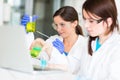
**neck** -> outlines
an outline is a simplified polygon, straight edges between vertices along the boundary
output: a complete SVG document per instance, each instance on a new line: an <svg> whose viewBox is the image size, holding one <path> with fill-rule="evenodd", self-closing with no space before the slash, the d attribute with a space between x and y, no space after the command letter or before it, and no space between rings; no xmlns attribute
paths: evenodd
<svg viewBox="0 0 120 80"><path fill-rule="evenodd" d="M78 35L76 34L77 35L72 35L66 38L64 38L63 43L64 41L65 51L65 52L69 52L70 50L73 46L77 40L78 39Z"/></svg>
<svg viewBox="0 0 120 80"><path fill-rule="evenodd" d="M102 44L110 37L112 33L110 33L107 35L99 36L99 40L100 44Z"/></svg>
<svg viewBox="0 0 120 80"><path fill-rule="evenodd" d="M76 33L75 35L71 35L65 38L64 38L63 42L66 43L72 43L76 41L78 37L78 35Z"/></svg>

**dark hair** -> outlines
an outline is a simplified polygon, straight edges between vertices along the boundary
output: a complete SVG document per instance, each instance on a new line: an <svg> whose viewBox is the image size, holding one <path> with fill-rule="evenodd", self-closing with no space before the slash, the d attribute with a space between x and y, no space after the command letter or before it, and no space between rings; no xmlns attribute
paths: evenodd
<svg viewBox="0 0 120 80"><path fill-rule="evenodd" d="M61 16L62 19L66 21L73 22L76 20L79 22L78 15L77 11L72 7L70 6L64 6L62 7L54 13L53 17L58 16L58 15ZM75 29L76 33L77 34L83 35L82 29L80 25L78 24L76 27L76 31Z"/></svg>
<svg viewBox="0 0 120 80"><path fill-rule="evenodd" d="M92 16L96 15L100 17L105 21L106 21L106 19L110 17L112 19L113 23L111 25L110 29L107 34L110 32L112 32L116 27L118 31L119 30L117 16L117 10L116 5L114 0L86 0L83 5L82 7L82 11L84 9L88 14L88 16L90 12L91 13L94 15ZM92 52L91 43L93 39L94 41L96 37L90 37L92 36L89 37L88 50L89 54L92 55L93 51Z"/></svg>

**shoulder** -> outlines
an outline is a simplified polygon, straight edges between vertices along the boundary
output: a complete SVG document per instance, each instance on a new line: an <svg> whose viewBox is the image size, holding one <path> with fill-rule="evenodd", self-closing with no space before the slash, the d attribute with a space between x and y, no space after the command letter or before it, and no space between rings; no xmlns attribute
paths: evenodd
<svg viewBox="0 0 120 80"><path fill-rule="evenodd" d="M116 35L116 33L114 34L108 39L107 43L110 45L111 43L111 47L112 46L116 47L114 46L119 47L120 47L120 34L117 33Z"/></svg>
<svg viewBox="0 0 120 80"><path fill-rule="evenodd" d="M88 42L88 37L85 37L81 35L79 35L78 40L78 41L83 43L84 44Z"/></svg>
<svg viewBox="0 0 120 80"><path fill-rule="evenodd" d="M75 44L74 46L77 47L76 50L77 51L78 49L78 53L81 49L81 51L85 49L86 51L87 49L87 43L88 45L87 37L86 37L79 35L78 39Z"/></svg>
<svg viewBox="0 0 120 80"><path fill-rule="evenodd" d="M81 35L79 35L78 38L80 40L86 40L86 37L85 37Z"/></svg>
<svg viewBox="0 0 120 80"><path fill-rule="evenodd" d="M53 42L56 38L62 41L62 37L58 35L52 35L54 36L50 36L50 38L45 41L49 42Z"/></svg>

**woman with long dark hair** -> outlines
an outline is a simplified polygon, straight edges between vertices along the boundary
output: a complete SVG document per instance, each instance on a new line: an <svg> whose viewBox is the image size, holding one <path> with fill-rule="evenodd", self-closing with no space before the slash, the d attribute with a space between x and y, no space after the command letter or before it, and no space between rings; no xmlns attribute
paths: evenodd
<svg viewBox="0 0 120 80"><path fill-rule="evenodd" d="M83 58L81 65L81 68L79 74L81 79L79 80L82 80L82 78L85 80L120 80L120 60L120 48L119 50L120 44L120 39L118 23L117 18L117 12L116 5L114 0L86 0L84 3L82 8L83 18L85 22L85 27L87 30L89 35L88 42L88 53L86 54L82 54L85 55L81 57Z"/></svg>
<svg viewBox="0 0 120 80"><path fill-rule="evenodd" d="M40 57L45 56L45 53L47 53L48 57L47 56L48 63L47 67L53 69L59 69L72 72L72 73L76 73L78 71L79 65L78 67L81 57L81 53L85 52L84 51L84 44L85 38L83 36L82 30L80 25L79 24L78 14L76 10L73 7L69 6L64 6L62 7L55 12L53 16L53 27L58 33L58 35L56 35L52 36L44 42L42 39L38 38L35 40L33 42L31 46L32 47L36 46L37 45L41 45L42 43L42 48L43 54L41 51L40 56ZM46 60L46 57L45 58Z"/></svg>

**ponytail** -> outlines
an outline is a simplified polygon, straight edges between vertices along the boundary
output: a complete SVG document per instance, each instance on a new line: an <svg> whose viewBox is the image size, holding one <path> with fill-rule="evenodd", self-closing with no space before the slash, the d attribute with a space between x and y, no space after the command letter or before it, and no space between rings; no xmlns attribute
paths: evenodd
<svg viewBox="0 0 120 80"><path fill-rule="evenodd" d="M82 29L80 25L77 25L76 28L76 34L84 35L83 34L83 33Z"/></svg>

